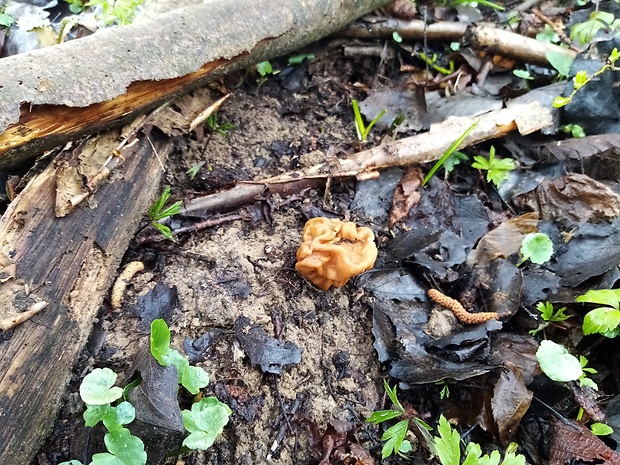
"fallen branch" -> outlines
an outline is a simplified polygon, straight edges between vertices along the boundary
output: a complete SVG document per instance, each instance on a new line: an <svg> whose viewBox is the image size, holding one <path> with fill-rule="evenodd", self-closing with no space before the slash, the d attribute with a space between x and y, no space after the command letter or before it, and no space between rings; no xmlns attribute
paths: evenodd
<svg viewBox="0 0 620 465"><path fill-rule="evenodd" d="M552 125L552 110L536 102L528 104L517 104L508 108L473 117L454 117L431 127L429 132L395 141L357 153L345 159L335 158L327 162L305 169L282 174L274 177L253 182L242 182L230 189L190 200L185 202L181 214L201 210L212 212L233 208L252 201L266 191L282 193L288 191L294 191L313 182L330 178L354 177L360 180L378 177L378 170L394 166L405 166L435 161L447 150L449 146L475 122L476 126L465 139L459 148L467 147L488 140L502 137L508 133L516 130L525 135Z"/></svg>
<svg viewBox="0 0 620 465"><path fill-rule="evenodd" d="M101 131L169 101L228 72L280 55L286 54L336 31L357 18L385 4L389 0L361 0L353 2L342 0L243 0L231 2L221 0L179 9L121 28L107 29L85 38L0 60L0 167L6 167L85 134Z"/></svg>
<svg viewBox="0 0 620 465"><path fill-rule="evenodd" d="M553 44L541 42L525 36L486 25L468 25L464 23L452 22L439 22L431 24L426 24L421 20L406 21L382 18L369 21L357 22L338 35L345 37L351 37L368 39L391 38L393 32L397 32L405 40L422 40L451 42L456 41L462 41L465 45L526 63L531 63L546 66L551 66L546 56L550 52L563 55L572 60L576 57L576 52Z"/></svg>

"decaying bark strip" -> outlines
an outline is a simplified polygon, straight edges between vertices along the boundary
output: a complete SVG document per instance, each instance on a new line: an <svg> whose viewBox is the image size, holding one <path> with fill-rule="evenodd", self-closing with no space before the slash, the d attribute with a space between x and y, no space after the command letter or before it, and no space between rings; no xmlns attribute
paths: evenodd
<svg viewBox="0 0 620 465"><path fill-rule="evenodd" d="M231 189L186 201L182 213L203 210L210 212L233 208L249 202L266 191L284 193L289 189L294 189L300 186L308 186L310 181L331 178L354 177L362 180L378 176L378 170L394 166L406 166L436 161L447 149L457 139L476 121L476 126L467 136L459 148L464 148L488 140L502 137L508 133L516 130L525 135L552 125L552 110L536 101L532 103L515 105L508 108L487 113L481 116L452 118L431 127L430 131L375 147L355 154L343 159L334 158L333 160L305 169L282 174L274 177L253 182L241 182Z"/></svg>
<svg viewBox="0 0 620 465"><path fill-rule="evenodd" d="M51 165L31 182L10 205L0 222L0 255L7 255L16 265L15 277L0 283L0 321L24 314L19 312L35 309L38 302L48 302L45 310L3 335L0 347L0 463L28 464L50 431L60 400L71 377L73 365L89 337L93 323L124 253L144 213L155 197L161 174L161 164L153 154L153 148L145 136L138 143L124 150L123 176L103 185L97 193L97 207L91 208L84 205L62 219L55 216L55 166ZM153 140L160 158L165 158L169 142Z"/></svg>
<svg viewBox="0 0 620 465"><path fill-rule="evenodd" d="M290 52L342 28L355 19L385 4L388 0L241 0L234 1L217 0L203 4L174 10L154 18L121 28L104 30L86 38L0 60L0 167L9 166L83 134L101 131L120 118L126 118L155 107L234 69Z"/></svg>

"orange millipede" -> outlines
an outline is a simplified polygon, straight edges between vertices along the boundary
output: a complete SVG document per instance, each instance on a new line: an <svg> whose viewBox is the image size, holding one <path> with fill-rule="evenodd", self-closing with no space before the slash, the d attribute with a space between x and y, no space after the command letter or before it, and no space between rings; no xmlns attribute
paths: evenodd
<svg viewBox="0 0 620 465"><path fill-rule="evenodd" d="M473 313L469 312L463 307L461 303L454 299L447 296L435 289L429 289L427 292L428 296L436 303L452 311L457 318L462 322L466 324L478 324L486 322L493 319L499 319L500 315L496 312L487 312Z"/></svg>

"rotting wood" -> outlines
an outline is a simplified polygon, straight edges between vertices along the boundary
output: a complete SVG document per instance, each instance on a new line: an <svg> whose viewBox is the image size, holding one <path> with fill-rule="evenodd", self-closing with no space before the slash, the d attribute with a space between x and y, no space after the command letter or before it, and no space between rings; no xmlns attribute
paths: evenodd
<svg viewBox="0 0 620 465"><path fill-rule="evenodd" d="M151 154L157 148L160 158L166 159L169 143L162 140L149 140L143 135L138 143L122 151L124 157L123 174L102 186L97 194L97 208L82 205L64 219L55 217L55 167L51 165L19 194L0 221L0 255L7 256L16 264L16 277L0 284L0 320L25 309L34 302L45 301L49 304L45 310L4 335L0 343L0 463L28 464L50 431L61 399L72 374L73 364L87 341L94 321L123 255L144 213L155 197L161 174L160 161Z"/></svg>
<svg viewBox="0 0 620 465"><path fill-rule="evenodd" d="M338 34L342 37L352 37L369 39L384 38L390 38L395 30L403 39L412 40L419 40L442 41L446 42L461 41L465 44L475 49L480 49L509 58L524 62L546 66L550 66L546 53L553 52L572 60L576 57L576 52L553 44L543 42L508 31L502 30L490 25L469 25L465 23L441 22L426 24L421 20L406 21L393 19L378 18L376 19L357 22Z"/></svg>
<svg viewBox="0 0 620 465"><path fill-rule="evenodd" d="M100 31L92 36L0 60L0 168L10 166L67 141L88 133L98 132L157 106L233 70L293 51L340 29L359 17L389 2L385 0L241 0L233 2L218 0L204 4L178 9L126 27Z"/></svg>
<svg viewBox="0 0 620 465"><path fill-rule="evenodd" d="M336 158L306 169L290 172L266 179L249 182L241 182L230 189L186 201L181 213L200 211L214 212L238 207L253 200L264 192L274 192L283 193L311 185L312 181L330 178L355 177L359 179L366 179L378 176L378 170L394 166L406 166L436 161L447 149L457 139L476 121L476 126L468 135L459 148L467 147L488 140L503 137L509 132L517 130L524 135L551 126L553 122L552 110L536 101L528 104L516 104L508 108L473 117L454 117L431 127L429 132L387 143L355 154L343 159Z"/></svg>

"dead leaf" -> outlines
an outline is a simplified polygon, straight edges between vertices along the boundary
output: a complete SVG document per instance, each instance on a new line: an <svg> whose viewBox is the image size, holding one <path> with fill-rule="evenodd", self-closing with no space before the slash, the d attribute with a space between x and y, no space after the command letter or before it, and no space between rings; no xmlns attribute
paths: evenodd
<svg viewBox="0 0 620 465"><path fill-rule="evenodd" d="M390 228L393 228L395 224L403 218L407 216L412 207L417 205L421 197L419 189L423 182L424 177L422 171L416 167L410 167L402 177L394 192L390 217Z"/></svg>
<svg viewBox="0 0 620 465"><path fill-rule="evenodd" d="M528 209L538 212L542 219L569 219L575 222L582 221L593 223L613 220L620 215L620 196L606 185L587 176L582 174L573 173L554 180L544 180L535 190L514 198L514 203L524 209Z"/></svg>
<svg viewBox="0 0 620 465"><path fill-rule="evenodd" d="M523 416L529 408L533 395L531 391L527 389L524 379L519 368L513 365L509 365L506 370L503 370L493 390L493 397L491 400L491 407L495 423L496 423L500 441L503 445L507 445L514 438L518 426Z"/></svg>
<svg viewBox="0 0 620 465"><path fill-rule="evenodd" d="M606 464L615 465L620 465L620 456L603 442L582 425L572 422L566 423L562 421L556 420L554 424L550 455L549 460L549 465L565 465L568 461L579 460L587 462L591 462L595 460L604 460Z"/></svg>
<svg viewBox="0 0 620 465"><path fill-rule="evenodd" d="M478 243L475 249L470 252L467 259L467 264L470 266L483 263L488 263L497 258L505 258L519 251L523 238L529 233L537 232L538 218L538 213L527 213L517 217L511 218L483 236Z"/></svg>
<svg viewBox="0 0 620 465"><path fill-rule="evenodd" d="M269 337L264 329L256 324L252 324L250 320L245 316L241 316L234 322L235 334L241 346L250 359L253 365L259 365L262 371L268 373L281 374L283 367L290 364L298 364L301 360L302 350L291 341L282 342L274 338Z"/></svg>

